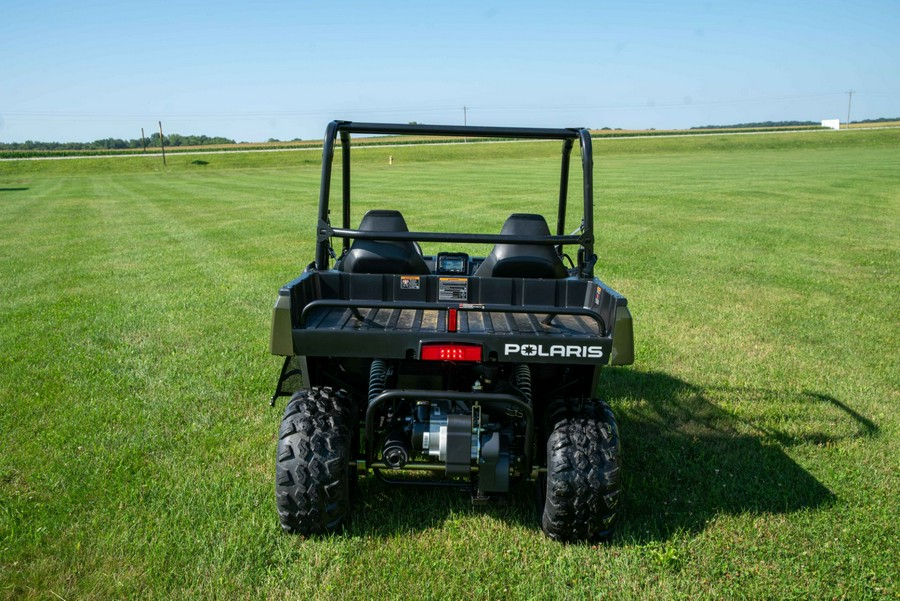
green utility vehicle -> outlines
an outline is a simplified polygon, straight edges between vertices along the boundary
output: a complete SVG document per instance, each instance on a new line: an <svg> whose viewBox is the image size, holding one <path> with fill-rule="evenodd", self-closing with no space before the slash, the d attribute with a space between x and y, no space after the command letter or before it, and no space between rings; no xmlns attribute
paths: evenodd
<svg viewBox="0 0 900 601"><path fill-rule="evenodd" d="M610 406L596 398L601 366L633 363L632 319L625 298L596 277L591 137L588 130L379 124L334 121L326 128L314 259L297 278L280 288L272 317L271 353L286 357L272 401L290 395L278 435L276 466L276 504L284 531L312 535L341 529L352 516L351 498L359 476L371 473L391 485L464 487L478 503L504 497L522 479L536 482L541 528L551 538L564 541L608 539L612 534L623 507L618 430ZM542 214L511 214L496 234L415 231L386 198L382 209L368 211L352 229L350 172L351 134L542 140L561 141L562 160L555 234ZM570 157L576 142L580 148L583 188L581 225L575 233L565 234ZM332 163L338 139L342 158L340 221L332 221L331 202ZM481 258L454 249L473 244L495 245ZM422 254L420 242L446 249L431 255Z"/></svg>

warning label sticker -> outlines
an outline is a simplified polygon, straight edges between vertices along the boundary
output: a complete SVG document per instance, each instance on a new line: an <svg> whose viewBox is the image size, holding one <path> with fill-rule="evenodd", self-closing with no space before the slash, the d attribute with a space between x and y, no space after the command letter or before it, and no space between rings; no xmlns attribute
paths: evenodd
<svg viewBox="0 0 900 601"><path fill-rule="evenodd" d="M400 287L402 289L412 289L416 290L420 289L420 276L401 276Z"/></svg>
<svg viewBox="0 0 900 601"><path fill-rule="evenodd" d="M466 301L468 298L468 280L465 278L439 278L439 283L438 300L443 301Z"/></svg>

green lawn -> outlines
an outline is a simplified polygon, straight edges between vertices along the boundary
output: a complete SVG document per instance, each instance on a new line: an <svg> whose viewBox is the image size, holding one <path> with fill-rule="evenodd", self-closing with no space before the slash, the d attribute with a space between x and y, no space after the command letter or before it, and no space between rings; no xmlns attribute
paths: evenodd
<svg viewBox="0 0 900 601"><path fill-rule="evenodd" d="M599 276L628 297L635 320L636 364L605 371L601 393L619 416L628 511L615 541L604 546L558 545L542 537L527 482L508 507L475 508L461 494L388 488L367 478L351 529L344 536L306 540L281 534L273 504L274 448L281 408L267 407L281 362L268 354L269 317L278 289L312 259L320 158L312 151L170 157L167 169L154 157L0 163L0 598L561 598L896 598L900 593L900 417L900 343L900 129L793 134L595 141ZM354 153L355 215L370 207L399 207L415 230L498 231L506 215L538 205L552 214L560 147L555 144L523 143L362 149Z"/></svg>

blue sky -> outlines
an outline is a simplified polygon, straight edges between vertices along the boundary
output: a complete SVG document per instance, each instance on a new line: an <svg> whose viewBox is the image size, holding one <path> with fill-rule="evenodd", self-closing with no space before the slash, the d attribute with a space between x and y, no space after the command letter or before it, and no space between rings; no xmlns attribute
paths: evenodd
<svg viewBox="0 0 900 601"><path fill-rule="evenodd" d="M646 128L669 128L754 121L847 118L848 90L854 90L851 119L900 117L900 0L881 1L611 2L488 2L336 1L184 2L1 0L0 5L0 141L87 141L106 137L135 138L155 130L160 119L167 133L221 135L243 141L320 137L330 119L400 122L463 123L465 105L469 124Z"/></svg>

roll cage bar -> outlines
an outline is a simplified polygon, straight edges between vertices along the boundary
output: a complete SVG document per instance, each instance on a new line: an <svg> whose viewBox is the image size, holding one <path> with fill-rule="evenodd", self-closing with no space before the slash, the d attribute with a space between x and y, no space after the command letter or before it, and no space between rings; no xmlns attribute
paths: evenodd
<svg viewBox="0 0 900 601"><path fill-rule="evenodd" d="M590 131L582 128L551 129L535 128L367 123L335 120L327 126L324 142L317 231L316 270L328 270L331 252L330 237L342 239L345 252L349 247L351 239L430 242L509 244L513 243L555 246L560 253L563 245L579 245L577 264L578 274L582 277L593 277L593 269L596 259L593 248L593 164ZM514 139L559 140L563 141L556 235L538 237L513 235L424 232L376 232L350 229L350 135L354 134L423 135ZM584 207L580 234L564 234L571 151L577 139L580 145L582 161ZM341 144L342 182L342 214L341 227L333 227L328 214L335 143L339 136Z"/></svg>

